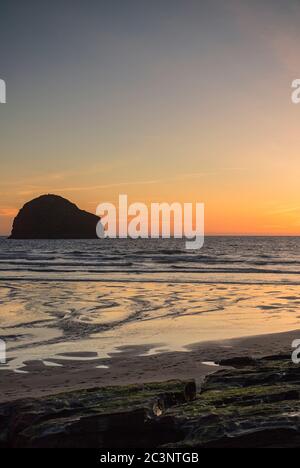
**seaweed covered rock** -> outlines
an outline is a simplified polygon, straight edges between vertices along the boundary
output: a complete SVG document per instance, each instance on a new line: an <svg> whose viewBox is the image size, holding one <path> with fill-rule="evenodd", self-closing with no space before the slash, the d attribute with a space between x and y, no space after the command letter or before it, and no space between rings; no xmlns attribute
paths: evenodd
<svg viewBox="0 0 300 468"><path fill-rule="evenodd" d="M118 387L95 388L66 393L39 399L29 399L0 405L0 447L47 447L68 448L80 447L84 448L129 447L151 447L181 439L180 430L174 428L173 422L167 419L163 421L159 418L172 406L192 401L196 396L196 386L194 382L169 381L170 382Z"/></svg>
<svg viewBox="0 0 300 468"><path fill-rule="evenodd" d="M195 449L215 447L262 447L300 447L300 367L292 363L289 356L272 356L256 360L236 360L237 368L223 369L207 377L198 395L194 381L187 382L175 381L120 387L111 387L82 390L38 399L30 399L0 405L0 447L61 447L114 448L142 448Z"/></svg>
<svg viewBox="0 0 300 468"><path fill-rule="evenodd" d="M272 356L257 360L245 360L242 368L242 360L235 360L238 368L221 370L207 378L196 400L187 405L175 407L169 411L169 416L173 417L177 425L185 435L182 441L167 445L171 447L218 448L237 448L299 447L300 441L300 367L292 363L290 356Z"/></svg>
<svg viewBox="0 0 300 468"><path fill-rule="evenodd" d="M65 199L59 196L53 195L44 195L25 204L16 217L13 224L11 239L96 239L96 226L99 221L99 217L79 209L76 205Z"/></svg>

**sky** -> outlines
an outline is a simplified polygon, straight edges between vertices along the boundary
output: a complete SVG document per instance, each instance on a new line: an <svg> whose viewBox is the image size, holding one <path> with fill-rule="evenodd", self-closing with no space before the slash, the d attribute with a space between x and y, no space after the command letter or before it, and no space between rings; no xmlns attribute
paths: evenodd
<svg viewBox="0 0 300 468"><path fill-rule="evenodd" d="M66 197L83 209L94 213L99 202L117 202L119 194L127 194L131 202L205 202L206 234L247 234L300 235L300 107L291 103L291 82L300 76L300 0L163 0L26 0L2 0L0 4L0 78L7 82L7 104L0 104L0 235L9 234L14 216L24 203L42 194L53 193Z"/></svg>

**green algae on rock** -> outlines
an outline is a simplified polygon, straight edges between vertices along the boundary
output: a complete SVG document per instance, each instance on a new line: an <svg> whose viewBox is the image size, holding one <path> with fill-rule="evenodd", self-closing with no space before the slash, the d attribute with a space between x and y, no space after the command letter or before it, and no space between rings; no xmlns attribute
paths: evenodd
<svg viewBox="0 0 300 468"><path fill-rule="evenodd" d="M274 356L256 360L234 361L239 367L222 369L207 377L200 391L196 396L196 387L193 381L186 382L174 381L141 385L87 389L34 400L26 400L0 405L0 447L72 447L115 448L192 448L196 449L214 447L297 447L300 443L300 367L293 364L289 356Z"/></svg>
<svg viewBox="0 0 300 468"><path fill-rule="evenodd" d="M0 405L0 446L21 447L104 447L109 446L118 447L121 442L134 448L134 441L139 440L152 444L154 438L159 444L162 439L166 442L172 440L159 435L159 429L151 427L169 407L191 401L196 397L196 386L194 382L169 381L169 382L117 387L94 388L61 394L38 399L21 400L11 404L7 403Z"/></svg>

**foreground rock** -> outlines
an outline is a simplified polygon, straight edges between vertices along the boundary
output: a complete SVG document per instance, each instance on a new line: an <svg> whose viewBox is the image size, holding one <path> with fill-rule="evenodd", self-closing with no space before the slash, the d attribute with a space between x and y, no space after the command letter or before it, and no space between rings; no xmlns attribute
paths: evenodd
<svg viewBox="0 0 300 468"><path fill-rule="evenodd" d="M182 404L192 400L196 397L196 387L194 381L188 382L173 381L164 383L118 387L97 388L62 394L37 400L31 399L20 401L13 404L0 404L0 447L81 447L94 448L111 447L149 447L176 440L180 440L180 436L169 432L168 420L163 421L159 418L172 406Z"/></svg>
<svg viewBox="0 0 300 468"><path fill-rule="evenodd" d="M25 204L16 217L14 221L11 237L13 239L91 239L96 238L96 226L99 221L99 217L79 209L76 205L61 197L54 195L44 195Z"/></svg>
<svg viewBox="0 0 300 468"><path fill-rule="evenodd" d="M182 446L199 448L220 447L255 447L259 448L278 447L298 447L300 443L300 367L292 363L290 356L274 356L255 361L247 360L242 368L242 361L237 361L238 369L222 370L208 377L202 389L201 393L193 403L176 408L169 412L169 416L173 417L176 422L176 427L180 426L185 434L183 440L175 447Z"/></svg>
<svg viewBox="0 0 300 468"><path fill-rule="evenodd" d="M300 443L300 367L293 364L288 356L276 356L257 360L240 360L234 361L238 368L227 368L207 377L200 394L196 395L195 384L191 382L172 382L123 387L115 387L74 392L36 400L25 400L10 404L0 405L0 435L2 447L48 447L151 448L158 447L196 449L214 447L298 447Z"/></svg>

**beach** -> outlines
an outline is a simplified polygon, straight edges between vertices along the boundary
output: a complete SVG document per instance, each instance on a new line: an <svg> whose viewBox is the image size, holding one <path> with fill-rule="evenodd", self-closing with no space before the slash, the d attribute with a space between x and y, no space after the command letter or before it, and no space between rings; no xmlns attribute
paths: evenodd
<svg viewBox="0 0 300 468"><path fill-rule="evenodd" d="M184 241L179 239L151 240L116 240L22 241L0 239L0 338L5 341L7 353L7 367L0 366L0 374L7 369L25 376L28 371L28 362L38 361L42 367L44 362L60 359L69 360L71 354L95 357L103 362L123 349L137 349L136 354L165 355L169 353L185 353L198 343L214 342L218 343L234 339L288 332L299 329L300 238L273 238L214 237L206 239L204 249L187 253Z"/></svg>
<svg viewBox="0 0 300 468"><path fill-rule="evenodd" d="M291 343L298 335L300 308L299 286L300 282L300 238L267 238L213 237L206 239L204 248L199 251L187 252L183 240L121 240L17 241L0 238L0 336L6 345L7 365L0 365L1 389L0 399L6 399L57 392L82 386L121 384L172 378L194 378L198 383L206 374L216 371L216 367L202 362L214 362L232 355L264 355L285 352L291 353Z"/></svg>
<svg viewBox="0 0 300 468"><path fill-rule="evenodd" d="M300 441L300 407L299 403L300 367L291 360L291 342L299 337L299 331L193 345L189 351L145 355L147 348L135 347L121 349L104 361L89 353L71 353L46 362L34 361L24 363L27 372L2 371L0 407L0 448L41 448L156 449L160 448L172 454L174 450L196 451L205 448L297 448Z"/></svg>
<svg viewBox="0 0 300 468"><path fill-rule="evenodd" d="M300 329L291 332L258 336L218 342L208 342L195 345L185 352L173 352L145 355L149 349L139 346L122 349L117 353L113 353L106 359L100 359L89 353L74 353L44 362L38 361L32 361L26 362L26 373L20 373L2 370L1 375L1 387L0 402L7 402L25 398L37 398L77 390L96 387L119 386L138 383L161 382L175 379L184 380L194 379L199 390L206 376L223 368L216 365L219 361L239 357L252 357L257 358L282 354L288 355L292 353L291 345L294 339L300 339Z"/></svg>
<svg viewBox="0 0 300 468"><path fill-rule="evenodd" d="M233 437L236 445L269 446L277 426L276 437L298 444L298 421L295 436L289 432L298 407L299 366L292 362L292 342L300 338L299 316L300 306L299 288L300 276L300 238L216 238L207 238L205 246L200 252L187 252L182 240L48 241L11 241L0 238L0 336L6 347L6 363L0 365L0 411L6 424L0 430L3 446L71 446L79 444L76 434L80 433L82 446L92 447L124 446L155 447L164 443L192 443L197 447L208 446L212 443L225 447ZM262 441L252 440L252 435L267 428ZM109 438L114 431L116 419L121 439ZM185 388L193 389L193 403L187 396ZM190 426L195 432L196 440L190 441ZM144 438L136 442L139 433L144 433ZM163 435L171 420L167 438ZM45 431L40 433L40 421ZM241 441L239 427L243 427Z"/></svg>

